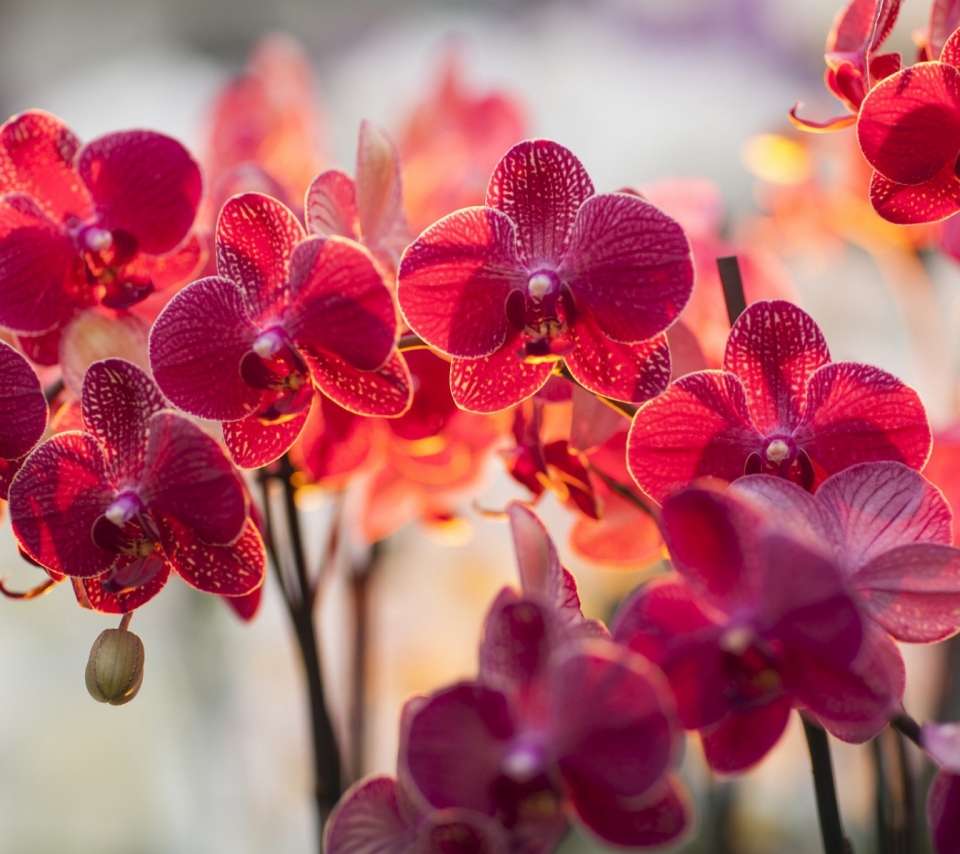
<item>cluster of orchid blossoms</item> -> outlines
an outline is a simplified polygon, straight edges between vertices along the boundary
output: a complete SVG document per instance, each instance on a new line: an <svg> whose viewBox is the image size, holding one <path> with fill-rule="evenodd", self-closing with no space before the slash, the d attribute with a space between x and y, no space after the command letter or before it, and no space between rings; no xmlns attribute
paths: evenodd
<svg viewBox="0 0 960 854"><path fill-rule="evenodd" d="M477 677L408 701L402 716L397 777L363 778L347 790L325 824L328 852L546 852L558 845L572 822L615 847L660 846L693 831L693 805L679 777L685 732L695 733L710 769L742 774L769 754L797 709L811 737L865 743L893 724L941 767L927 802L932 836L940 854L960 851L960 725L915 723L902 707L906 672L896 643L935 643L960 633L960 557L945 496L920 473L931 454L932 432L917 392L883 369L833 360L819 326L743 255L746 295L727 277L729 330L714 259L741 251L723 242L702 194L659 185L599 194L575 154L549 139L524 140L521 112L506 97L467 95L451 66L438 93L415 111L397 146L380 127L361 125L355 173L321 170L311 115L296 96L310 74L273 41L217 102L206 176L181 143L148 130L111 133L83 146L59 119L37 110L15 116L0 127L0 483L21 555L46 575L25 599L68 582L82 607L125 617L94 649L87 680L98 700L125 703L141 686L143 647L114 639L173 576L225 600L245 620L256 614L268 559L300 536L293 493L306 483L337 492L362 484L361 537L376 543L413 518L449 526L495 450L533 504L549 490L576 514L571 546L582 555L610 565L650 565L668 553L671 566L632 592L607 625L583 616L574 579L529 505L508 505L521 587L502 590L485 618ZM852 113L818 129L853 125L874 175L870 199L883 217L898 222L926 222L952 215L960 204L960 31L954 32L960 4L938 1L916 66L877 51L896 18L896 0L852 0L828 40L828 84ZM316 589L301 571L299 597L288 597L307 667L319 667L311 620ZM280 480L287 491L290 537L275 537L267 485Z"/></svg>

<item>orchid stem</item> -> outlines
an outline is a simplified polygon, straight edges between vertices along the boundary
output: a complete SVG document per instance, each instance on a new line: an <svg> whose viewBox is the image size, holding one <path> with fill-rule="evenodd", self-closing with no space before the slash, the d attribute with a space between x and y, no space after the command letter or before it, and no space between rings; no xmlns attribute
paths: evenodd
<svg viewBox="0 0 960 854"><path fill-rule="evenodd" d="M59 394L64 390L65 386L63 378L61 377L43 389L44 397L48 405L52 404Z"/></svg>
<svg viewBox="0 0 960 854"><path fill-rule="evenodd" d="M131 611L122 615L121 621L118 627L120 631L127 631L130 623L132 619L134 612Z"/></svg>
<svg viewBox="0 0 960 854"><path fill-rule="evenodd" d="M825 854L852 854L852 846L843 831L837 797L827 732L821 727L802 716L803 726L811 761L819 823Z"/></svg>
<svg viewBox="0 0 960 854"><path fill-rule="evenodd" d="M746 300L743 287L742 277L737 256L717 257L717 266L722 285L730 325L733 325L746 308Z"/></svg>
<svg viewBox="0 0 960 854"><path fill-rule="evenodd" d="M418 336L414 334L408 334L401 337L397 342L397 350L400 352L406 352L414 350L429 349L429 345Z"/></svg>

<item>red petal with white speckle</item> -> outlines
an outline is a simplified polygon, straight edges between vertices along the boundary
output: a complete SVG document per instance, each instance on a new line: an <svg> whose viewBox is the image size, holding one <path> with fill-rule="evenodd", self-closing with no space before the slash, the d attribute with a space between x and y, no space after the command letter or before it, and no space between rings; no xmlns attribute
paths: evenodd
<svg viewBox="0 0 960 854"><path fill-rule="evenodd" d="M163 589L169 579L171 566L164 560L162 567L147 583L131 589L117 593L110 592L104 588L99 577L95 578L73 579L74 592L81 606L90 608L98 613L113 614L123 614L131 612L152 599Z"/></svg>
<svg viewBox="0 0 960 854"><path fill-rule="evenodd" d="M960 210L960 181L954 171L954 166L951 162L930 180L917 184L900 184L889 180L878 172L874 173L870 186L870 198L874 208L884 219L897 224L918 224L939 221L954 215Z"/></svg>
<svg viewBox="0 0 960 854"><path fill-rule="evenodd" d="M451 364L450 385L453 399L460 408L473 412L486 413L501 411L535 394L548 380L552 372L552 365L548 363L531 364L523 361L517 354L519 339L511 335L500 349L488 356L477 359L453 359Z"/></svg>
<svg viewBox="0 0 960 854"><path fill-rule="evenodd" d="M409 408L412 398L412 384L409 371L401 354L396 351L383 367L375 371L360 371L334 355L315 353L308 358L315 385L343 408L360 415L391 417L401 415Z"/></svg>
<svg viewBox="0 0 960 854"><path fill-rule="evenodd" d="M280 423L262 423L256 415L252 415L247 418L223 423L224 442L234 463L241 469L255 469L277 459L290 448L299 436L307 420L311 407L307 405L289 419ZM317 406L317 396L313 395L311 406Z"/></svg>
<svg viewBox="0 0 960 854"><path fill-rule="evenodd" d="M0 460L14 460L23 457L40 441L47 424L48 409L39 378L26 359L7 343L0 341ZM5 490L0 493L0 497L5 497Z"/></svg>

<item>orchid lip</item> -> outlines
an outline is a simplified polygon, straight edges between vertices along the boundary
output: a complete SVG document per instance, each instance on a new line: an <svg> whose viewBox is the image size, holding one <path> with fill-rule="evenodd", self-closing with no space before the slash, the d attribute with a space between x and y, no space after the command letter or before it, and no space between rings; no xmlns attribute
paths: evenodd
<svg viewBox="0 0 960 854"><path fill-rule="evenodd" d="M285 346L286 342L286 337L281 329L274 327L263 332L256 338L251 346L252 350L263 359L268 359Z"/></svg>
<svg viewBox="0 0 960 854"><path fill-rule="evenodd" d="M111 248L113 244L114 240L112 233L108 230L96 227L88 227L82 231L82 241L85 247L94 252L102 252Z"/></svg>
<svg viewBox="0 0 960 854"><path fill-rule="evenodd" d="M135 517L142 508L142 504L136 494L131 492L125 492L120 495L106 510L103 515L109 521L118 527L121 527Z"/></svg>
<svg viewBox="0 0 960 854"><path fill-rule="evenodd" d="M513 746L502 760L501 766L502 774L517 783L525 783L535 778L544 770L544 757L542 747L528 740L523 740Z"/></svg>

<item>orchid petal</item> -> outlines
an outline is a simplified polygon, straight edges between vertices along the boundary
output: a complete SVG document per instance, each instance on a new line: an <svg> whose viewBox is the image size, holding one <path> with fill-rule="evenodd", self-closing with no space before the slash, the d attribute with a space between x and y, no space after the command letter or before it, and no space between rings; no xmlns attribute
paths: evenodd
<svg viewBox="0 0 960 854"><path fill-rule="evenodd" d="M560 640L559 626L547 608L534 600L518 599L514 591L506 587L498 597L485 620L480 653L480 682L511 697L529 690L535 682L541 680L546 672L549 656Z"/></svg>
<svg viewBox="0 0 960 854"><path fill-rule="evenodd" d="M490 413L503 410L530 397L543 387L552 373L552 365L545 363L530 364L524 361L517 355L518 338L510 335L502 347L491 355L476 359L462 359L454 358L451 364L450 381L451 394L458 407L471 412Z"/></svg>
<svg viewBox="0 0 960 854"><path fill-rule="evenodd" d="M360 371L335 355L316 353L309 355L308 360L315 385L339 405L349 411L360 415L392 417L402 415L409 408L412 398L412 382L409 370L401 354L396 350L383 366L375 371Z"/></svg>
<svg viewBox="0 0 960 854"><path fill-rule="evenodd" d="M446 354L464 358L476 358L492 354L502 346L510 328L505 308L507 296L514 289L525 289L529 275L517 255L515 225L505 214L490 208L468 208L449 215L426 230L404 252L398 271L397 296L401 311L411 329L433 347Z"/></svg>
<svg viewBox="0 0 960 854"><path fill-rule="evenodd" d="M235 281L243 290L252 318L258 322L279 320L289 299L288 284L291 258L295 247L305 236L303 228L292 212L279 201L258 193L246 193L227 200L220 212L216 232L217 268L219 275Z"/></svg>
<svg viewBox="0 0 960 854"><path fill-rule="evenodd" d="M890 374L876 367L849 362L828 364L815 372L810 380L803 420L794 433L795 442L805 450L813 461L831 474L856 463L876 460L893 460L920 470L928 458L932 444L932 435L925 409L916 391Z"/></svg>
<svg viewBox="0 0 960 854"><path fill-rule="evenodd" d="M72 579L75 594L81 606L89 608L99 613L110 614L123 614L130 613L153 599L165 586L170 576L170 564L164 560L158 571L144 584L118 592L111 592L104 587L101 579L107 576L80 579L76 578ZM131 558L121 558L122 562Z"/></svg>
<svg viewBox="0 0 960 854"><path fill-rule="evenodd" d="M594 187L582 164L571 151L550 140L536 139L518 143L505 154L495 168L487 189L486 205L507 215L517 228L517 246L520 259L531 269L541 265L554 265L561 260L570 243L578 211L583 203L594 194Z"/></svg>
<svg viewBox="0 0 960 854"><path fill-rule="evenodd" d="M402 816L398 803L396 782L392 777L378 776L358 781L343 794L329 817L324 830L323 850L333 854L408 854L413 846L414 833Z"/></svg>
<svg viewBox="0 0 960 854"><path fill-rule="evenodd" d="M807 385L814 371L830 362L830 355L823 334L812 318L793 304L782 300L755 302L740 315L730 332L724 357L724 369L738 376L744 386L753 423L762 434L793 430L800 421L806 401Z"/></svg>
<svg viewBox="0 0 960 854"><path fill-rule="evenodd" d="M375 421L345 410L328 397L321 395L314 400L302 432L290 452L292 461L297 469L304 472L315 482L346 476L360 467L368 458L373 448L374 437L378 435L379 424Z"/></svg>
<svg viewBox="0 0 960 854"><path fill-rule="evenodd" d="M931 179L918 184L903 184L890 181L878 172L874 173L870 186L870 201L880 216L892 223L905 225L938 222L954 215L960 210L960 181L954 171L954 164L950 163Z"/></svg>
<svg viewBox="0 0 960 854"><path fill-rule="evenodd" d="M60 224L72 217L82 221L89 219L92 214L91 200L76 171L75 159L81 143L59 118L43 111L30 110L13 117L0 127L0 195L11 193L23 193L32 197L48 216Z"/></svg>
<svg viewBox="0 0 960 854"><path fill-rule="evenodd" d="M701 476L712 476L731 481L743 475L745 462L750 453L760 451L763 439L750 421L744 387L734 375L722 372L704 371L686 375L670 385L662 395L641 405L630 428L627 452L628 466L633 477L644 492L660 503L674 490Z"/></svg>
<svg viewBox="0 0 960 854"><path fill-rule="evenodd" d="M791 698L782 694L771 702L751 708L733 710L718 724L700 733L703 748L708 764L716 773L725 774L741 773L762 760L779 741L785 731L792 707Z"/></svg>
<svg viewBox="0 0 960 854"><path fill-rule="evenodd" d="M317 395L313 394L310 406L306 406L288 420L277 423L262 423L256 415L223 424L224 442L235 465L242 469L255 469L274 461L284 454L293 444L301 433L307 421L311 408L317 406Z"/></svg>
<svg viewBox="0 0 960 854"><path fill-rule="evenodd" d="M98 225L109 230L120 229L133 235L141 251L154 255L164 254L176 248L184 239L193 225L202 194L202 180L199 167L182 145L172 138L152 131L135 130L108 134L87 144L78 155L77 170L90 192L96 207Z"/></svg>
<svg viewBox="0 0 960 854"><path fill-rule="evenodd" d="M298 346L311 352L324 351L340 357L359 370L372 371L382 367L391 354L395 341L396 316L392 298L371 256L364 249L341 237L307 239L297 246L291 258L290 281L291 303L287 312L285 327Z"/></svg>
<svg viewBox="0 0 960 854"><path fill-rule="evenodd" d="M360 129L356 174L356 202L363 244L369 248L384 247L397 258L408 243L411 237L403 209L401 181L401 164L399 154L392 141L383 129L367 121L362 121Z"/></svg>
<svg viewBox="0 0 960 854"><path fill-rule="evenodd" d="M0 341L0 459L9 461L21 458L34 448L40 440L47 425L48 409L39 378L26 359L7 343Z"/></svg>
<svg viewBox="0 0 960 854"><path fill-rule="evenodd" d="M635 343L649 339L662 332L674 321L690 298L693 286L694 271L690 245L679 223L643 199L632 195L616 193L595 196L584 203L577 216L569 248L556 274L570 287L578 304L584 302L607 337L620 343Z"/></svg>
<svg viewBox="0 0 960 854"><path fill-rule="evenodd" d="M212 277L195 282L174 296L155 322L150 338L150 360L154 377L166 396L178 407L195 416L219 420L235 420L248 416L259 406L264 392L248 385L241 376L240 364L261 331L251 318L242 289L229 279Z"/></svg>
<svg viewBox="0 0 960 854"><path fill-rule="evenodd" d="M448 809L429 813L417 827L415 854L503 854L511 850L511 835L500 821L466 809ZM559 837L565 827L565 822L558 816L561 827L556 832ZM554 824L548 819L536 823Z"/></svg>
<svg viewBox="0 0 960 854"><path fill-rule="evenodd" d="M934 779L929 790L926 812L932 839L937 854L958 854L960 850L960 776L942 770Z"/></svg>
<svg viewBox="0 0 960 854"><path fill-rule="evenodd" d="M361 238L359 215L357 209L356 188L354 179L339 169L331 169L323 172L314 179L306 193L305 207L307 231L311 234L323 237L340 236L359 242Z"/></svg>
<svg viewBox="0 0 960 854"><path fill-rule="evenodd" d="M206 543L221 545L233 543L241 534L246 521L246 498L242 483L217 442L185 417L168 411L162 411L152 416L148 423L148 441L139 496L150 511L179 523L191 530Z"/></svg>
<svg viewBox="0 0 960 854"><path fill-rule="evenodd" d="M117 496L108 481L103 451L92 435L76 432L66 432L57 435L40 445L28 458L13 480L9 492L9 509L12 528L21 547L36 562L49 569L78 578L98 577L115 565L119 555L100 549L94 542L91 533L94 525Z"/></svg>

